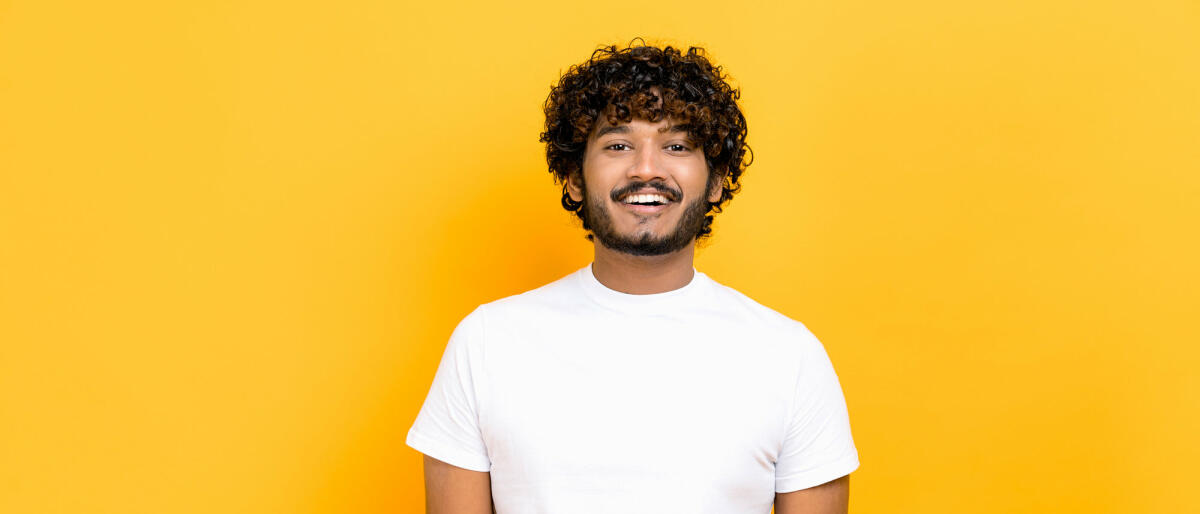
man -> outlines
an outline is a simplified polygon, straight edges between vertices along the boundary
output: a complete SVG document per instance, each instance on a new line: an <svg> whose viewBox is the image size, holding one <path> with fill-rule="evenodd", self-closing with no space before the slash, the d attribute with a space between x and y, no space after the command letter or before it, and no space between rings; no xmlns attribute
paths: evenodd
<svg viewBox="0 0 1200 514"><path fill-rule="evenodd" d="M586 62L568 70L545 102L549 170L563 186L562 205L579 216L595 249L591 264L540 288L481 305L463 319L452 333L427 397L407 437L407 444L424 454L427 512L436 514L717 513L846 513L849 475L859 465L840 384L822 345L804 326L715 281L693 267L694 243L710 235L712 216L738 189L744 166L746 123L736 103L739 95L697 47L683 53L669 46L602 47Z"/></svg>

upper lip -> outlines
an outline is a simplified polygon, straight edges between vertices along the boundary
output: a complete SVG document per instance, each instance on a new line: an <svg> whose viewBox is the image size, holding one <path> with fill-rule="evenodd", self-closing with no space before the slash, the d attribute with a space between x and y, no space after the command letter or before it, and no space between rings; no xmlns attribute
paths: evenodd
<svg viewBox="0 0 1200 514"><path fill-rule="evenodd" d="M637 194L650 194L661 195L665 197L670 201L676 201L675 195L668 191L661 190L650 187L646 187L639 190L626 193L618 197L618 201L622 201L629 196Z"/></svg>

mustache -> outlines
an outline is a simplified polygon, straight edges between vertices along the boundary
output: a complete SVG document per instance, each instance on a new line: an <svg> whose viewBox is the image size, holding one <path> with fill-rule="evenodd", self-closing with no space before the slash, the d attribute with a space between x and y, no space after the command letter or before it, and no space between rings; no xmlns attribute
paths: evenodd
<svg viewBox="0 0 1200 514"><path fill-rule="evenodd" d="M682 193L661 182L634 182L613 191L610 196L611 200L615 202L627 194L648 188L653 189L663 194L673 201L677 201L682 197Z"/></svg>

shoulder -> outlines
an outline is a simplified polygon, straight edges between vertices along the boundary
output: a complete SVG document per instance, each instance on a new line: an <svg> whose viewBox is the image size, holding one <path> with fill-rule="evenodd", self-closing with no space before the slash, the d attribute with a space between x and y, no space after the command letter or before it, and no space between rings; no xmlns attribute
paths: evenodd
<svg viewBox="0 0 1200 514"><path fill-rule="evenodd" d="M545 319L549 316L554 316L563 312L582 308L584 299L578 283L578 270L560 277L539 287L481 304L469 316L483 318L492 322L499 322L536 319Z"/></svg>
<svg viewBox="0 0 1200 514"><path fill-rule="evenodd" d="M720 306L728 315L742 319L748 322L753 321L775 330L810 334L807 328L801 321L782 313L755 300L741 291L715 281L710 278L712 293L715 304Z"/></svg>
<svg viewBox="0 0 1200 514"><path fill-rule="evenodd" d="M741 291L715 281L710 278L713 306L718 310L715 314L742 328L745 332L756 334L760 340L774 341L780 345L779 349L792 355L808 353L818 349L824 350L820 342L803 322L757 301Z"/></svg>

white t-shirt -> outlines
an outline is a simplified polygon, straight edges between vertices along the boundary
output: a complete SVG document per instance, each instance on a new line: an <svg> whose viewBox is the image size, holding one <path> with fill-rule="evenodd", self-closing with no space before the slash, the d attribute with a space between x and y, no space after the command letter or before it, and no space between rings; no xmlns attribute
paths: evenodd
<svg viewBox="0 0 1200 514"><path fill-rule="evenodd" d="M770 513L775 493L809 488L851 473L859 464L841 386L822 344L801 324L696 271L687 286L660 294L632 295L609 289L594 277L590 265L540 288L481 305L464 318L451 335L427 397L406 439L407 445L434 458L465 469L489 472L497 514L686 513Z"/></svg>

